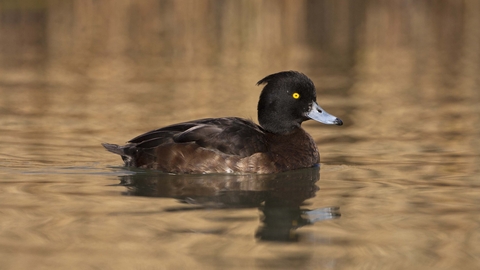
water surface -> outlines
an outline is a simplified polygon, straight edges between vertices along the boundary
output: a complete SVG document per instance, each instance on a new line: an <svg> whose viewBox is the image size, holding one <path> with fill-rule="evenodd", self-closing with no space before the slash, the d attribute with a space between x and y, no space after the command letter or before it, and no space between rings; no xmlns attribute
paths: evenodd
<svg viewBox="0 0 480 270"><path fill-rule="evenodd" d="M475 1L406 2L344 1L269 1L96 1L20 1L20 6L8 0L0 6L0 255L1 269L360 269L477 269L480 265L480 103L479 80L480 57L479 4ZM256 105L261 88L254 84L266 75L282 70L299 70L311 77L317 87L319 105L345 122L341 128L307 121L303 126L314 137L321 154L321 167L269 176L196 175L179 176L122 168L119 157L103 150L100 142L122 143L146 131L177 122L206 117L239 116L256 120Z"/></svg>

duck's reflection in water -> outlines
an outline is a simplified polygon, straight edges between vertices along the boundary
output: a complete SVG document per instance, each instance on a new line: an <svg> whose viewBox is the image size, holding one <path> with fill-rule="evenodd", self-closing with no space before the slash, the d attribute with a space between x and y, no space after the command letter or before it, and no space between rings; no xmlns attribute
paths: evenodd
<svg viewBox="0 0 480 270"><path fill-rule="evenodd" d="M303 207L304 201L315 196L319 189L316 183L320 177L319 167L305 169L276 174L263 175L251 174L240 175L226 174L182 175L174 175L147 171L138 171L131 175L121 176L121 184L128 188L124 195L173 198L185 203L196 205L198 207L179 207L168 211L183 211L199 209L251 208L258 207L263 214L261 218L262 223L256 233L257 239L275 241L298 241L296 229L316 222L340 217L339 207L328 207L310 210Z"/></svg>

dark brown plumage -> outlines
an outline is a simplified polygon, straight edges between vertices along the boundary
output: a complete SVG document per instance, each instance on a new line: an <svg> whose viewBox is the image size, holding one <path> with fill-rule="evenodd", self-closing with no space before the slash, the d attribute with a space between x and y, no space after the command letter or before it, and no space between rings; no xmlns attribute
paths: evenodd
<svg viewBox="0 0 480 270"><path fill-rule="evenodd" d="M313 139L301 127L301 123L306 120L311 119L328 124L343 125L341 120L323 111L316 102L316 92L312 81L304 75L293 71L288 71L269 75L257 83L266 85L261 94L258 106L258 115L260 126L248 120L235 117L215 118L209 118L176 124L148 132L132 139L124 147L113 144L102 144L108 151L121 155L126 166L153 169L173 173L273 173L315 166L319 161L319 154Z"/></svg>

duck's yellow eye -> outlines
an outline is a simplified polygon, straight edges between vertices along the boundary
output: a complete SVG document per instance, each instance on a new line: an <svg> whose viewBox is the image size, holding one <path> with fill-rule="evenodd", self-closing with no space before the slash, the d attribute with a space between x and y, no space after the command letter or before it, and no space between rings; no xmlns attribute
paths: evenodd
<svg viewBox="0 0 480 270"><path fill-rule="evenodd" d="M300 97L299 93L296 92L292 94L292 97L295 99L301 98Z"/></svg>

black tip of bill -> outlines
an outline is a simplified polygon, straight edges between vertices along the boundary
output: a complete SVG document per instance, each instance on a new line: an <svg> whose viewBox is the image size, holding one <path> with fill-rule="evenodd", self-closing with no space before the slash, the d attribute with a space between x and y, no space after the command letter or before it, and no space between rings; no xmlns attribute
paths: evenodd
<svg viewBox="0 0 480 270"><path fill-rule="evenodd" d="M334 120L334 124L339 126L343 125L343 121L341 119L337 118Z"/></svg>

